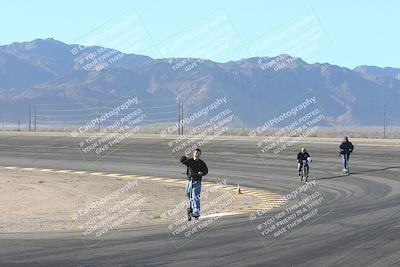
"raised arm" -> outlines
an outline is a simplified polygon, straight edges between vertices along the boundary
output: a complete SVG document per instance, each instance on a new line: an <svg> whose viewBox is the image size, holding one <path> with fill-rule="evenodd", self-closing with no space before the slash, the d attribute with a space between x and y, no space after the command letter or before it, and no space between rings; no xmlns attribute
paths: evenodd
<svg viewBox="0 0 400 267"><path fill-rule="evenodd" d="M189 158L185 155L181 157L180 160L181 163L187 165L188 164L188 160L191 158Z"/></svg>

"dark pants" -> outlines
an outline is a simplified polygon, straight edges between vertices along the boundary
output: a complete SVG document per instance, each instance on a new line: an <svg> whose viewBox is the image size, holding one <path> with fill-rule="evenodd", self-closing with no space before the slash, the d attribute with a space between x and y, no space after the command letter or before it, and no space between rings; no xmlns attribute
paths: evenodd
<svg viewBox="0 0 400 267"><path fill-rule="evenodd" d="M308 169L309 167L308 163L305 161L305 162L307 163L303 163L304 161L300 161L298 164L298 171L300 175L303 166L304 164L304 167Z"/></svg>

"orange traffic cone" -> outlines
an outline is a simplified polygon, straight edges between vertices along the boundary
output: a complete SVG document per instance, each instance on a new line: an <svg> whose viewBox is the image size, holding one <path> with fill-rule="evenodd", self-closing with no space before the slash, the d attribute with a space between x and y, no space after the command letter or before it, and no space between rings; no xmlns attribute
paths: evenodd
<svg viewBox="0 0 400 267"><path fill-rule="evenodd" d="M237 190L237 194L242 194L241 189L239 184L238 183Z"/></svg>

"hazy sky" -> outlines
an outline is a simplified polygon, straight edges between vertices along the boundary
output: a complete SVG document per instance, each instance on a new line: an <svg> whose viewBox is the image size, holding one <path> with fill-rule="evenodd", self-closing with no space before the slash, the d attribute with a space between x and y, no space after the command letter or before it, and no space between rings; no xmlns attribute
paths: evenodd
<svg viewBox="0 0 400 267"><path fill-rule="evenodd" d="M206 1L148 1L85 1L71 0L67 1L45 0L23 1L1 1L0 28L0 44L7 44L17 41L29 41L34 39L51 37L66 43L81 43L93 45L109 46L129 52L145 54L156 58L161 57L196 56L203 55L217 61L235 60L252 56L274 56L277 51L295 53L300 41L295 39L296 33L267 47L265 41L295 27L311 14L316 19L298 32L296 36L307 36L314 31L321 31L318 38L305 45L314 48L306 52L299 52L298 56L304 56L307 62L327 62L351 68L364 64L370 65L400 67L400 1L312 1L305 0L281 1ZM136 34L145 33L139 40L127 35L126 39L113 42L109 38L93 38L94 32L98 35L120 22L130 14L140 19L136 23ZM192 40L187 36L213 23L217 26L210 30L207 35L199 36ZM208 36L217 36L225 34L226 39L218 43ZM180 46L171 48L176 40L181 40ZM123 30L114 34L122 36ZM223 15L225 20L216 22ZM142 46L137 45L138 41L143 42ZM224 44L230 44L221 49Z"/></svg>

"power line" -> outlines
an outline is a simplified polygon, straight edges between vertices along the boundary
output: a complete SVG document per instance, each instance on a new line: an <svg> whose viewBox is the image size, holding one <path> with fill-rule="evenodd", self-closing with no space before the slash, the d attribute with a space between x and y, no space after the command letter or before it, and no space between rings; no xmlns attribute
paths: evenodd
<svg viewBox="0 0 400 267"><path fill-rule="evenodd" d="M92 110L96 111L97 110L96 106L95 108L89 108L73 109L61 109L63 110L55 109L39 109L36 111L41 112L69 112L73 111L71 112L80 111L88 111Z"/></svg>

